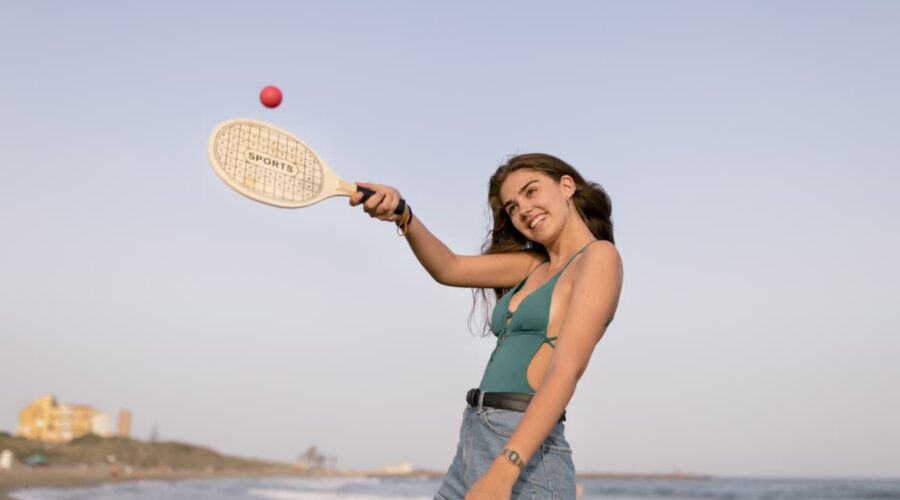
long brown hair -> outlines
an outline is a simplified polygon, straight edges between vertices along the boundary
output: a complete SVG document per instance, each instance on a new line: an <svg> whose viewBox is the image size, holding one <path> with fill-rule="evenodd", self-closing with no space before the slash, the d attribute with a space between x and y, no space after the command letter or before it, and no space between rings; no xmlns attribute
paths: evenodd
<svg viewBox="0 0 900 500"><path fill-rule="evenodd" d="M482 254L488 254L523 251L533 252L545 260L550 258L544 246L529 240L516 229L503 207L500 197L500 189L503 183L512 172L523 169L529 169L545 174L558 183L563 176L569 176L574 180L576 189L571 199L574 203L577 211L595 238L614 243L611 200L605 190L597 183L586 181L572 166L560 159L550 155L541 153L530 153L510 157L503 165L499 166L489 180L488 191L488 200L492 221L492 226L482 247ZM486 289L474 289L473 294L473 307L469 317L471 327L473 323L479 297L483 306L482 311L485 316L481 329L481 335L490 335L490 304ZM510 288L493 289L496 300L503 296Z"/></svg>

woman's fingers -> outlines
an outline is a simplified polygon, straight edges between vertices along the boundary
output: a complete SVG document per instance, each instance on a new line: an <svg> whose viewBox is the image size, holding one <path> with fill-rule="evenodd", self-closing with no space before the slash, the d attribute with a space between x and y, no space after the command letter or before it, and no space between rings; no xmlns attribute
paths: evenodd
<svg viewBox="0 0 900 500"><path fill-rule="evenodd" d="M396 210L400 202L400 198L398 194L392 193L393 196L391 197L389 206L387 208L387 221L396 221L399 217L395 213Z"/></svg>
<svg viewBox="0 0 900 500"><path fill-rule="evenodd" d="M399 205L400 199L399 193L392 187L378 184L357 182L357 185L368 189L374 192L366 201L362 202L363 194L360 192L354 193L350 198L350 204L353 206L362 204L365 212L371 217L386 221L395 221L398 217L393 213Z"/></svg>
<svg viewBox="0 0 900 500"><path fill-rule="evenodd" d="M360 204L364 195L364 193L360 191L357 191L357 192L351 195L349 199L350 200L349 202L351 206L355 206Z"/></svg>
<svg viewBox="0 0 900 500"><path fill-rule="evenodd" d="M366 194L362 191L358 190L350 196L350 202L351 206L356 206L363 202L363 198ZM373 186L371 183L361 182L356 182L357 188L366 188L372 190Z"/></svg>
<svg viewBox="0 0 900 500"><path fill-rule="evenodd" d="M387 191L382 201L376 209L377 216L383 220L387 220L390 216L392 212L392 206L395 205L397 197L393 191Z"/></svg>
<svg viewBox="0 0 900 500"><path fill-rule="evenodd" d="M386 194L385 192L379 189L374 191L376 192L371 196L364 203L364 210L372 217L378 217L378 208L384 199Z"/></svg>

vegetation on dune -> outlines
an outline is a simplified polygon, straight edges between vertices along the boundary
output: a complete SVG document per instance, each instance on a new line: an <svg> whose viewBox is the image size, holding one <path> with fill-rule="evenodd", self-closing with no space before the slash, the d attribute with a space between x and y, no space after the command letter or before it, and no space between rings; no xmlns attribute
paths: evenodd
<svg viewBox="0 0 900 500"><path fill-rule="evenodd" d="M0 436L0 450L7 449L11 450L20 462L35 454L43 455L48 465L71 465L116 463L141 468L166 467L174 469L205 470L212 468L216 470L255 470L285 465L227 456L208 448L176 442L146 442L127 438L113 437L105 438L91 434L75 439L68 443L54 445L12 436L3 432Z"/></svg>

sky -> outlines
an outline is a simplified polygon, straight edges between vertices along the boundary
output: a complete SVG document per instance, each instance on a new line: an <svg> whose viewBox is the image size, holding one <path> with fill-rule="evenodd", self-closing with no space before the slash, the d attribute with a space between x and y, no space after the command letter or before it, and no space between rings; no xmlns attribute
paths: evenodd
<svg viewBox="0 0 900 500"><path fill-rule="evenodd" d="M106 411L132 410L135 437L185 441L244 456L291 461L313 444L347 470L409 461L417 468L446 469L454 454L466 391L478 383L494 341L468 331L472 292L431 281L395 230L336 197L299 211L273 208L237 195L215 176L206 159L206 140L217 123L236 116L267 120L304 138L343 179L395 185L425 224L457 254L477 254L487 233L487 177L511 154L540 151L561 157L609 191L625 279L618 314L596 350L568 408L567 432L578 471L680 472L747 477L900 477L900 306L898 167L900 163L900 3L892 1L683 1L612 2L235 2L8 1L1 4L0 144L3 153L0 209L0 430L15 431L19 409L43 394ZM260 106L257 95L269 83L282 88L284 103L274 111Z"/></svg>

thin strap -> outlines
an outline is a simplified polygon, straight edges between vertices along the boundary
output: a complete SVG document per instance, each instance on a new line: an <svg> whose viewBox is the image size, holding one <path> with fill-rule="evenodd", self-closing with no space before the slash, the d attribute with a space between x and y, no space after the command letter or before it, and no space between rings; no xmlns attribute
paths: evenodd
<svg viewBox="0 0 900 500"><path fill-rule="evenodd" d="M554 350L556 346L553 342L557 340L559 336L555 336L553 337L545 337L542 341L542 343L546 343L550 345Z"/></svg>
<svg viewBox="0 0 900 500"><path fill-rule="evenodd" d="M537 265L530 271L529 272L523 282L527 280L536 270L544 264L548 262L549 261L542 261Z"/></svg>
<svg viewBox="0 0 900 500"><path fill-rule="evenodd" d="M568 266L574 259L576 257L586 249L590 244L600 240L592 240L584 245L576 252L571 256L561 270L560 273L568 267Z"/></svg>
<svg viewBox="0 0 900 500"><path fill-rule="evenodd" d="M540 267L544 264L548 262L549 261L542 261L531 270L528 273L524 279L520 281L521 282L510 290L517 290L521 289L521 288L532 274Z"/></svg>

